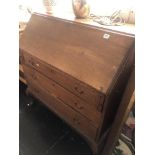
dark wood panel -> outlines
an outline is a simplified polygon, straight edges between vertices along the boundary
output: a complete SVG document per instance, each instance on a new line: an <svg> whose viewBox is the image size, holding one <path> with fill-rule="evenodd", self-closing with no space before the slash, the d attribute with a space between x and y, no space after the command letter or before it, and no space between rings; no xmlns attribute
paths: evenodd
<svg viewBox="0 0 155 155"><path fill-rule="evenodd" d="M111 125L113 121L118 108L121 101L122 96L126 86L127 82L134 67L135 61L135 45L133 44L130 48L127 55L124 59L124 63L123 61L122 64L119 69L120 70L117 75L117 79L114 79L112 85L109 89L109 91L106 95L106 98L104 103L103 114L103 123L102 121L100 130L101 128L100 134L103 134L107 129L107 127Z"/></svg>
<svg viewBox="0 0 155 155"><path fill-rule="evenodd" d="M20 48L23 54L23 63L32 69L25 69L28 82L28 86L36 97L38 98L53 111L59 115L63 119L67 121L70 125L76 129L90 140L91 146L95 150L96 154L100 150L104 140L105 131L111 126L118 108L128 79L134 64L134 35L132 34L113 31L113 29L107 29L77 22L44 15L33 14L20 40Z"/></svg>
<svg viewBox="0 0 155 155"><path fill-rule="evenodd" d="M57 98L52 96L44 90L39 86L31 83L31 86L29 88L29 92L30 92L37 98L42 101L45 105L68 123L78 131L84 135L89 139L93 140L93 142L96 136L96 132L97 130L93 125L92 126L90 121L77 112L76 112L72 109Z"/></svg>
<svg viewBox="0 0 155 155"><path fill-rule="evenodd" d="M83 83L60 71L56 68L47 64L42 61L31 55L26 52L23 52L24 58L24 63L29 66L40 72L51 79L55 81L68 90L79 97L85 101L86 102L91 104L89 105L93 105L96 107L97 105L98 110L100 110L102 106L104 99L104 94L96 90L91 87L90 87Z"/></svg>
<svg viewBox="0 0 155 155"><path fill-rule="evenodd" d="M55 20L49 20L43 17L38 17L35 15L33 15L24 33L20 43L20 48L25 50L36 56L40 59L50 64L76 78L81 81L82 81L100 91L106 93L112 81L115 76L122 61L129 47L133 41L132 37L121 34L113 33L108 30L109 39L104 39L103 37L107 32L89 27L82 26L78 26L69 22L53 19ZM121 46L124 45L125 47Z"/></svg>
<svg viewBox="0 0 155 155"><path fill-rule="evenodd" d="M80 23L72 21L59 18L56 18L52 16L41 16L34 14L33 13L32 18L36 18L32 20L30 18L29 27L35 28L34 27L37 29L32 29L34 34L36 31L38 34L38 29L40 26L38 28L38 23L40 23L42 27L43 25L44 32L40 32L40 34L48 34L48 37L52 37L56 39L59 39L59 41L63 40L66 44L67 43L71 41L74 45L75 42L80 44L81 45L86 46L84 45L89 45L89 47L93 47L94 49L93 45L95 45L102 41L104 33L105 34L109 34L110 36L111 37L107 40L110 44L113 43L117 45L118 46L126 47L127 48L131 45L133 41L132 38L134 38L134 35L128 34L121 32L112 31L112 29L106 29L99 27L95 27L92 25L87 25ZM50 29L52 34L48 33ZM66 32L70 32L70 33L66 33ZM80 35L78 34L76 33L80 33ZM72 39L70 38L74 38L74 40ZM96 39L98 40L94 40L94 38ZM98 37L98 38L96 37L97 35ZM80 40L81 38L82 40L82 41ZM118 37L119 34L119 39ZM61 40L60 38L61 35ZM92 43L94 44L89 44Z"/></svg>
<svg viewBox="0 0 155 155"><path fill-rule="evenodd" d="M75 110L79 112L90 120L94 126L98 127L101 120L101 116L102 116L100 112L98 110L97 112L97 107L94 106L89 103L83 101L78 97L74 95L59 85L53 81L47 78L43 75L36 71L30 68L31 67L24 66L24 72L26 73L27 81L35 83L35 85L38 85L46 90L50 95L54 96L66 104L70 106Z"/></svg>

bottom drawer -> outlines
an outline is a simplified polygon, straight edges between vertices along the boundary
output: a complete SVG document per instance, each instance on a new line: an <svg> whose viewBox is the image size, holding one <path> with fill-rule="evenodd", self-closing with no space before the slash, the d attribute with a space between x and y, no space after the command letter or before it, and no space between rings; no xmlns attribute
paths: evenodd
<svg viewBox="0 0 155 155"><path fill-rule="evenodd" d="M28 89L29 89L29 92L41 101L49 108L73 127L83 135L89 139L93 140L94 141L96 136L97 128L94 127L87 118L86 118L79 113L75 111L71 108L55 97L50 95L50 94L41 88L40 88L34 84L31 84Z"/></svg>

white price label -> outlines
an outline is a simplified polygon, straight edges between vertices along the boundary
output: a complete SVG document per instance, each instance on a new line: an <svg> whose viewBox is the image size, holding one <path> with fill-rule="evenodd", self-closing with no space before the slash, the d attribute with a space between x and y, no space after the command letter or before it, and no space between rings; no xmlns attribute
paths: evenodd
<svg viewBox="0 0 155 155"><path fill-rule="evenodd" d="M108 34L104 34L103 37L105 39L109 39L110 37L110 35Z"/></svg>

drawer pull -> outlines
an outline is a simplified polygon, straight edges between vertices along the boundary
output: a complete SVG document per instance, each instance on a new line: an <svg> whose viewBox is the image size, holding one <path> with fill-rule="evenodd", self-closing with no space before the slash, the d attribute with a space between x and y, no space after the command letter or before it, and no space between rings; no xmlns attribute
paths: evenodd
<svg viewBox="0 0 155 155"><path fill-rule="evenodd" d="M74 103L77 108L82 110L83 108L84 107L77 104L79 103L74 102L76 103Z"/></svg>
<svg viewBox="0 0 155 155"><path fill-rule="evenodd" d="M39 64L37 62L36 66L39 67Z"/></svg>
<svg viewBox="0 0 155 155"><path fill-rule="evenodd" d="M80 94L83 94L85 92L78 89L80 88L77 87L73 88Z"/></svg>
<svg viewBox="0 0 155 155"><path fill-rule="evenodd" d="M52 73L56 72L52 69L50 69L50 72Z"/></svg>
<svg viewBox="0 0 155 155"><path fill-rule="evenodd" d="M37 63L34 63L32 59L28 61L30 62L29 63L33 66L37 66L37 67L41 66Z"/></svg>

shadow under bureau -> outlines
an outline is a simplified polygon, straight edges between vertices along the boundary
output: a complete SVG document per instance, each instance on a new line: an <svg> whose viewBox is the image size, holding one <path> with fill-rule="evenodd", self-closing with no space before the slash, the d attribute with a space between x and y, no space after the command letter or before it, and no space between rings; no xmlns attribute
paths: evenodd
<svg viewBox="0 0 155 155"><path fill-rule="evenodd" d="M132 34L112 30L70 20L60 18L52 16L34 13L31 18L20 40L20 50L22 57L22 62L24 73L28 87L27 89L29 93L40 100L50 109L77 131L86 139L95 154L100 152L104 144L104 139L107 132L110 127L114 117L131 70L134 64L134 35Z"/></svg>

